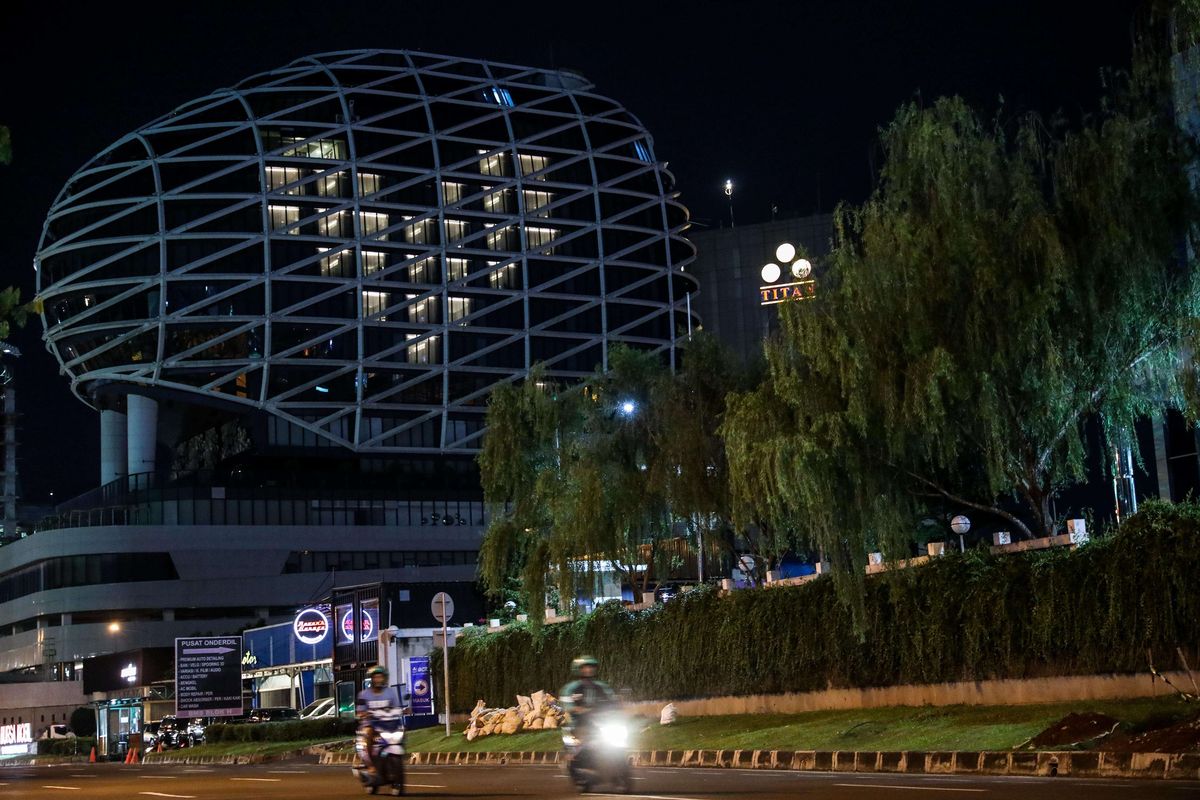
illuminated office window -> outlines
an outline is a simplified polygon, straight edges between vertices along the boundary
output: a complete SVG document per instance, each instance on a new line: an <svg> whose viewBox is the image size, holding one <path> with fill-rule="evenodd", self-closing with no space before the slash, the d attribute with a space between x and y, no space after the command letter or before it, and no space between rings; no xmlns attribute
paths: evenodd
<svg viewBox="0 0 1200 800"><path fill-rule="evenodd" d="M486 101L491 102L504 107L514 107L514 102L509 90L502 87L493 86L486 89L482 90L483 97Z"/></svg>
<svg viewBox="0 0 1200 800"><path fill-rule="evenodd" d="M358 196L364 196L373 194L379 191L381 187L381 176L377 174L362 172L358 172Z"/></svg>
<svg viewBox="0 0 1200 800"><path fill-rule="evenodd" d="M343 172L338 172L333 174L320 177L315 183L318 195L326 197L342 197L346 195L346 189L348 185L348 174Z"/></svg>
<svg viewBox="0 0 1200 800"><path fill-rule="evenodd" d="M345 251L341 251L335 254L323 256L320 260L320 269L321 275L327 277L342 276L346 276L349 271L346 267L352 263L352 254ZM332 248L324 247L317 247L319 253L326 253Z"/></svg>
<svg viewBox="0 0 1200 800"><path fill-rule="evenodd" d="M302 194L301 187L295 185L301 178L301 170L297 167L273 166L266 166L265 169L269 191L293 195Z"/></svg>
<svg viewBox="0 0 1200 800"><path fill-rule="evenodd" d="M450 296L447 298L448 306L448 319L451 321L459 320L469 315L472 307L472 298Z"/></svg>
<svg viewBox="0 0 1200 800"><path fill-rule="evenodd" d="M408 225L404 227L404 237L406 242L424 244L433 242L433 224L434 220L427 218Z"/></svg>
<svg viewBox="0 0 1200 800"><path fill-rule="evenodd" d="M527 245L530 250L542 247L551 243L555 240L558 234L558 230L550 228L531 226L525 226L526 233Z"/></svg>
<svg viewBox="0 0 1200 800"><path fill-rule="evenodd" d="M442 202L444 206L454 205L460 203L462 199L464 191L464 184L450 181L443 181L441 185L442 189Z"/></svg>
<svg viewBox="0 0 1200 800"><path fill-rule="evenodd" d="M532 212L549 205L553 201L553 196L550 192L526 189L523 192L523 198L526 212Z"/></svg>
<svg viewBox="0 0 1200 800"><path fill-rule="evenodd" d="M508 289L516 287L517 268L517 264L508 264L489 273L489 285L495 289ZM493 267L497 262L489 262Z"/></svg>
<svg viewBox="0 0 1200 800"><path fill-rule="evenodd" d="M429 298L410 304L407 308L408 322L413 323L429 323L434 321L431 316L431 309L436 300ZM407 294L406 299L411 300L415 299L418 295L412 294Z"/></svg>
<svg viewBox="0 0 1200 800"><path fill-rule="evenodd" d="M285 232L292 235L299 235L299 227L293 227L285 231L288 226L293 226L300 220L300 207L270 204L269 209L272 230L278 232Z"/></svg>
<svg viewBox="0 0 1200 800"><path fill-rule="evenodd" d="M304 142L301 137L285 136L281 140L286 144L293 144L294 146L283 151L282 155L317 159L344 160L346 156L345 143L339 140L329 139L315 139Z"/></svg>
<svg viewBox="0 0 1200 800"><path fill-rule="evenodd" d="M319 235L327 237L341 237L343 228L342 222L343 212L336 211L318 218L318 231ZM326 209L317 209L318 212L324 212Z"/></svg>
<svg viewBox="0 0 1200 800"><path fill-rule="evenodd" d="M381 313L388 307L389 301L389 295L387 292L363 290L362 293L362 316L364 319L372 317L379 321L384 321L388 318Z"/></svg>
<svg viewBox="0 0 1200 800"><path fill-rule="evenodd" d="M446 237L445 242L453 242L458 241L466 237L469 229L468 223L462 220L446 219L445 223Z"/></svg>
<svg viewBox="0 0 1200 800"><path fill-rule="evenodd" d="M464 258L452 257L445 258L447 277L447 281L455 281L466 277L469 267L468 260Z"/></svg>
<svg viewBox="0 0 1200 800"><path fill-rule="evenodd" d="M506 164L505 152L497 153L490 155L486 155L487 151L481 150L479 152L481 156L479 163L479 170L482 175L496 177L502 177L507 174L505 168Z"/></svg>
<svg viewBox="0 0 1200 800"><path fill-rule="evenodd" d="M425 364L436 363L438 356L438 338L434 336L423 340L406 348L407 362L411 364ZM411 333L405 337L409 340L417 339L421 334Z"/></svg>
<svg viewBox="0 0 1200 800"><path fill-rule="evenodd" d="M510 226L492 226L486 236L486 245L488 249L495 250L513 250L513 228Z"/></svg>
<svg viewBox="0 0 1200 800"><path fill-rule="evenodd" d="M362 274L366 276L382 270L387 266L387 254L383 252L364 250L362 252Z"/></svg>
<svg viewBox="0 0 1200 800"><path fill-rule="evenodd" d="M510 200L511 194L508 189L501 189L484 194L483 201L484 210L491 213L508 213L512 210Z"/></svg>
<svg viewBox="0 0 1200 800"><path fill-rule="evenodd" d="M545 180L545 175L534 176L533 173L543 170L548 166L549 162L547 157L538 155L522 154L518 154L521 175L525 177L533 177L537 180Z"/></svg>
<svg viewBox="0 0 1200 800"><path fill-rule="evenodd" d="M640 140L635 140L634 145L635 153L638 159L644 162L651 163L653 162L648 145L644 142Z"/></svg>
<svg viewBox="0 0 1200 800"><path fill-rule="evenodd" d="M363 237L371 237L380 241L387 241L388 235L381 232L387 229L390 223L390 217L387 213L366 211L359 211L359 217L360 225Z"/></svg>
<svg viewBox="0 0 1200 800"><path fill-rule="evenodd" d="M435 282L437 273L434 268L433 257L421 259L413 263L409 268L409 282L414 283L421 283L425 284Z"/></svg>

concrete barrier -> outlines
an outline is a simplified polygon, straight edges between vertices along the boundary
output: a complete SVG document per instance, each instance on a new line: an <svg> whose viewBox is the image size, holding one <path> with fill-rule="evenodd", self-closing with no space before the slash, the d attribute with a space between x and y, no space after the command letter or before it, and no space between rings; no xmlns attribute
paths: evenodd
<svg viewBox="0 0 1200 800"><path fill-rule="evenodd" d="M638 767L665 766L722 769L775 769L834 772L979 775L1200 780L1200 754L1112 753L1093 751L939 751L933 752L857 751L687 750L683 751L639 751L631 753L631 761ZM409 765L487 765L491 766L552 765L561 763L561 752L484 752L413 753L409 755ZM213 756L178 759L153 759L148 763L221 764L260 763L254 756ZM321 753L319 763L323 765L350 765L356 758L352 751Z"/></svg>

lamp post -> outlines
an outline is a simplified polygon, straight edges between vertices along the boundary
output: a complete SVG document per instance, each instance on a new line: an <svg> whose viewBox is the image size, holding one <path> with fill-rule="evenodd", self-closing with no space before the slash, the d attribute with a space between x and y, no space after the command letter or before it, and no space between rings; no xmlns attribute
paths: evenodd
<svg viewBox="0 0 1200 800"><path fill-rule="evenodd" d="M733 181L730 179L726 179L724 186L724 192L728 199L731 228L735 228L733 202Z"/></svg>
<svg viewBox="0 0 1200 800"><path fill-rule="evenodd" d="M960 543L960 552L965 552L964 535L971 529L971 521L967 516L959 514L953 517L950 524L953 532L959 535Z"/></svg>

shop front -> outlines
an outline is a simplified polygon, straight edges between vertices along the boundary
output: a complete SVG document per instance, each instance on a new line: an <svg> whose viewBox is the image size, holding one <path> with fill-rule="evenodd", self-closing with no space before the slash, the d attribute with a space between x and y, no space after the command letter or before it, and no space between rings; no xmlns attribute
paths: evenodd
<svg viewBox="0 0 1200 800"><path fill-rule="evenodd" d="M130 749L142 750L142 735L146 723L161 716L165 709L173 710L172 678L173 652L171 648L144 648L84 660L83 694L92 696L97 715L97 750L99 758L122 759Z"/></svg>
<svg viewBox="0 0 1200 800"><path fill-rule="evenodd" d="M301 710L317 700L332 696L332 672L333 626L329 604L317 604L297 610L292 622L245 630L243 634L242 676L250 687L252 708L288 706Z"/></svg>

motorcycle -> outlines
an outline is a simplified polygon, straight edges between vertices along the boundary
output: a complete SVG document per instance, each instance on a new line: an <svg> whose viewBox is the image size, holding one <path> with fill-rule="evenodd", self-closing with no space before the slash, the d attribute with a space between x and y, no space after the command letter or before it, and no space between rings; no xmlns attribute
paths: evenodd
<svg viewBox="0 0 1200 800"><path fill-rule="evenodd" d="M402 708L372 711L370 717L361 724L356 735L355 747L360 761L351 770L369 794L377 794L380 788L390 786L392 796L404 795L404 761L406 752L404 746L405 731ZM367 764L373 764L374 770L368 768Z"/></svg>
<svg viewBox="0 0 1200 800"><path fill-rule="evenodd" d="M596 712L597 716L578 726L563 732L563 744L568 756L567 768L568 774L580 792L586 793L603 784L607 784L622 793L629 793L632 788L632 770L628 759L629 727L623 716L617 713Z"/></svg>

